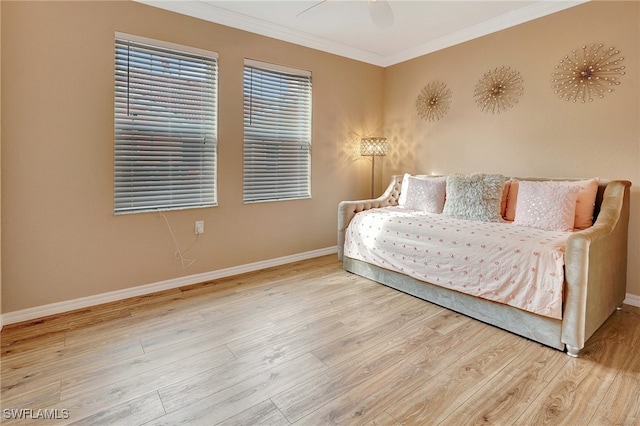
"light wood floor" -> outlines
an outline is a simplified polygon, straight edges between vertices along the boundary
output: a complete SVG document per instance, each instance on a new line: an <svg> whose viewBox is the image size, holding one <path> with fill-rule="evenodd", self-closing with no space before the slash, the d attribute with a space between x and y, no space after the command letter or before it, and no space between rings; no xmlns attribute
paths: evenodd
<svg viewBox="0 0 640 426"><path fill-rule="evenodd" d="M25 324L8 326L2 331L2 424L171 425L238 425L415 424L419 425L510 424L590 425L640 424L640 308L628 306L613 315L588 343L578 359L343 271L333 255L263 271L113 303ZM22 421L5 418L20 413L32 416L55 415L69 419Z"/></svg>

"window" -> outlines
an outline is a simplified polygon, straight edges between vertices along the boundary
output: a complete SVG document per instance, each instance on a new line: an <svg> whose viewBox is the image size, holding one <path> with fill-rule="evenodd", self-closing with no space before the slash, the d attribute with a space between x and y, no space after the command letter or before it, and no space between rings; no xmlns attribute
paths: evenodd
<svg viewBox="0 0 640 426"><path fill-rule="evenodd" d="M116 213L122 213L216 206L217 122L217 55L211 52L116 33L115 48L115 124L114 209Z"/></svg>
<svg viewBox="0 0 640 426"><path fill-rule="evenodd" d="M244 146L243 201L247 203L252 202L307 198L311 197L310 182L311 156L311 73L245 59L244 74Z"/></svg>

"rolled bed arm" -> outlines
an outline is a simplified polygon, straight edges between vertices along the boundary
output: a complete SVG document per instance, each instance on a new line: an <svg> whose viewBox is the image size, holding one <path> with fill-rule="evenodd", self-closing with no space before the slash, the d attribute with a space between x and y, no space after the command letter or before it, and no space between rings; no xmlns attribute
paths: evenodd
<svg viewBox="0 0 640 426"><path fill-rule="evenodd" d="M337 237L338 255L338 259L342 261L346 229L356 213L370 209L398 205L398 201L403 177L402 175L392 176L390 183L384 193L379 197L374 199L351 201L343 201L339 203L338 210Z"/></svg>
<svg viewBox="0 0 640 426"><path fill-rule="evenodd" d="M605 187L599 213L593 226L587 229L572 234L567 241L565 252L565 278L566 292L561 341L566 344L568 355L577 356L587 340L622 303L626 292L627 253L630 181L611 181Z"/></svg>

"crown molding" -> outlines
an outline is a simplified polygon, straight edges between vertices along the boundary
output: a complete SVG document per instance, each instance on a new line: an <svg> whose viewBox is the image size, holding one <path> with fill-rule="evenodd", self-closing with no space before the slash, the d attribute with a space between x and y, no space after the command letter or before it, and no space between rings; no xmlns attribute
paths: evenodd
<svg viewBox="0 0 640 426"><path fill-rule="evenodd" d="M383 57L361 49L355 48L306 33L230 11L199 0L179 1L149 0L132 0L136 2L163 9L237 29L318 50L372 64L379 65Z"/></svg>
<svg viewBox="0 0 640 426"><path fill-rule="evenodd" d="M200 0L177 1L155 0L133 0L139 3L163 9L245 31L315 49L340 56L383 67L387 67L471 40L585 3L590 0L563 0L553 1L543 0L528 6L419 45L387 56L380 55L332 41L306 33L230 11Z"/></svg>
<svg viewBox="0 0 640 426"><path fill-rule="evenodd" d="M590 1L591 0L574 0L572 1L541 1L531 5L469 27L406 50L381 58L376 65L386 67L431 53L493 33L531 21Z"/></svg>

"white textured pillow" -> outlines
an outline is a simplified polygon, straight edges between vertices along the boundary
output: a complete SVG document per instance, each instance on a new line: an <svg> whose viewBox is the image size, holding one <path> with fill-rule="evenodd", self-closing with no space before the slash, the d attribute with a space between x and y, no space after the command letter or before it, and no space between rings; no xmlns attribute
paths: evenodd
<svg viewBox="0 0 640 426"><path fill-rule="evenodd" d="M408 209L420 210L431 213L442 213L443 208L445 201L446 177L426 178L418 178L410 176L407 179L406 201L405 199L404 207Z"/></svg>
<svg viewBox="0 0 640 426"><path fill-rule="evenodd" d="M501 209L501 203L506 178L502 175L473 174L464 176L448 176L446 183L446 198L443 213L448 216L463 219L492 222L502 222Z"/></svg>
<svg viewBox="0 0 640 426"><path fill-rule="evenodd" d="M400 194L398 200L398 206L403 207L405 206L406 202L408 185L409 183L409 178L412 176L408 173L403 174L403 181L402 179Z"/></svg>
<svg viewBox="0 0 640 426"><path fill-rule="evenodd" d="M512 224L553 231L571 231L574 225L576 202L580 185L562 182L552 182L520 181L516 205L515 218Z"/></svg>

